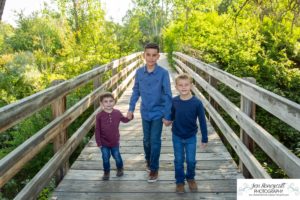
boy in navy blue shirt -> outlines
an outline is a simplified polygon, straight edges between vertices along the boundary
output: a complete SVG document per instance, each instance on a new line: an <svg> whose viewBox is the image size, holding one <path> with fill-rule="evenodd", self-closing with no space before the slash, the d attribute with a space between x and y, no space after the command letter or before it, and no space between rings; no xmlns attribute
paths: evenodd
<svg viewBox="0 0 300 200"><path fill-rule="evenodd" d="M172 138L175 158L174 161L175 168L176 190L177 193L185 193L184 184L186 178L191 192L197 192L197 184L194 179L195 175L196 159L196 155L197 137L198 127L196 123L198 118L202 135L202 141L200 147L205 148L207 144L208 140L207 135L207 128L204 108L202 102L196 97L191 94L192 82L191 77L187 74L181 74L175 79L176 85L176 89L178 90L180 95L173 98L172 103L172 113L171 117L173 121L172 128ZM186 161L186 167L187 165L186 174L184 171L184 161Z"/></svg>
<svg viewBox="0 0 300 200"><path fill-rule="evenodd" d="M147 64L136 70L135 81L132 94L129 105L129 110L127 114L127 118L131 119L135 108L136 103L141 96L141 111L143 131L144 135L143 139L143 143L147 168L150 172L148 178L148 182L156 182L158 178L159 162L161 147L161 142L162 124L170 125L171 115L172 98L169 75L168 71L157 64L157 60L159 59L159 48L157 44L149 43L145 47L143 56Z"/></svg>

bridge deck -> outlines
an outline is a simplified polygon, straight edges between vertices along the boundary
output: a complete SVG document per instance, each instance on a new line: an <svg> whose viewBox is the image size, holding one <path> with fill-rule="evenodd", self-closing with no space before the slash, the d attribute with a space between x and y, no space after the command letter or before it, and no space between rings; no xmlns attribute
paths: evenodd
<svg viewBox="0 0 300 200"><path fill-rule="evenodd" d="M173 159L174 161L170 127L164 127L162 135L162 146L160 160L159 182L153 183L146 182L148 173L145 170L145 164L143 152L141 118L139 112L139 104L137 104L134 120L127 124L121 124L120 128L121 140L120 148L124 164L124 177L115 177L115 163L111 157L111 177L109 181L102 181L103 169L102 164L101 155L93 137L73 164L68 173L63 180L58 186L53 194L52 199L127 199L200 199L204 198L223 199L236 199L236 178L243 178L239 172L235 163L211 125L208 122L209 134L209 144L205 150L197 149L196 180L198 184L198 193L193 193L189 192L187 184L185 187L187 192L184 194L175 194L175 187L174 168ZM132 86L129 86L117 103L116 107L126 114ZM173 82L174 75L171 71L171 78L173 95L178 94L175 90ZM166 57L162 56L160 62L163 66L167 66ZM200 136L197 140L200 141Z"/></svg>

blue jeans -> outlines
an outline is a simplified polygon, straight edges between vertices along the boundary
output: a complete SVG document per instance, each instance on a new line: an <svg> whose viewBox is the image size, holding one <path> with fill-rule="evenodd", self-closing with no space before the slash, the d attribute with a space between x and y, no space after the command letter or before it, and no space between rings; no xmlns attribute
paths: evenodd
<svg viewBox="0 0 300 200"><path fill-rule="evenodd" d="M174 160L175 170L175 174L176 184L180 183L184 183L185 179L190 180L194 179L195 175L196 159L196 153L197 137L196 135L186 139L179 137L172 133L172 137L174 152L175 159ZM186 161L187 166L186 173L185 175L184 170L184 161Z"/></svg>
<svg viewBox="0 0 300 200"><path fill-rule="evenodd" d="M144 134L143 141L145 155L145 159L150 163L150 170L153 171L158 171L159 167L159 160L161 148L161 144L162 124L162 120L160 117L160 119L148 121L143 119L142 122L143 130Z"/></svg>
<svg viewBox="0 0 300 200"><path fill-rule="evenodd" d="M119 146L113 147L106 147L102 146L101 149L102 154L103 166L105 172L109 172L110 170L110 160L111 154L115 160L117 169L119 169L123 168L123 161L119 150Z"/></svg>

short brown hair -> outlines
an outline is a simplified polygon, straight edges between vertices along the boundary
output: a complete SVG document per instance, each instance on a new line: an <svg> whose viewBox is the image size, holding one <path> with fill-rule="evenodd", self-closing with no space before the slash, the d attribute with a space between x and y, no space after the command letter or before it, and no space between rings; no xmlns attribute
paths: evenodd
<svg viewBox="0 0 300 200"><path fill-rule="evenodd" d="M183 74L179 74L175 79L175 83L177 84L178 80L189 80L190 83L192 83L192 79L190 75L186 73L181 73Z"/></svg>
<svg viewBox="0 0 300 200"><path fill-rule="evenodd" d="M144 50L149 49L156 49L158 52L159 54L159 48L158 44L154 43L149 43L145 45Z"/></svg>
<svg viewBox="0 0 300 200"><path fill-rule="evenodd" d="M100 102L102 102L104 98L112 98L114 101L115 99L111 92L106 92L100 95Z"/></svg>

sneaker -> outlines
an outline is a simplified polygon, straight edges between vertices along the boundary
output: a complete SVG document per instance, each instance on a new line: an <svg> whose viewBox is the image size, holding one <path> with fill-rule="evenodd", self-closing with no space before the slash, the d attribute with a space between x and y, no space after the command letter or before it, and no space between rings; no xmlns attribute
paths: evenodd
<svg viewBox="0 0 300 200"><path fill-rule="evenodd" d="M123 170L123 168L121 168L117 169L117 171L116 176L119 177L123 176L124 175Z"/></svg>
<svg viewBox="0 0 300 200"><path fill-rule="evenodd" d="M196 192L198 189L197 184L195 180L191 179L192 180L187 180L189 187L190 191L192 192Z"/></svg>
<svg viewBox="0 0 300 200"><path fill-rule="evenodd" d="M184 185L184 183L178 183L180 184L176 184L176 193L177 193L181 194L185 192Z"/></svg>
<svg viewBox="0 0 300 200"><path fill-rule="evenodd" d="M158 171L150 171L148 181L150 183L156 182L158 179Z"/></svg>
<svg viewBox="0 0 300 200"><path fill-rule="evenodd" d="M105 180L109 180L110 174L110 172L104 172L103 177L102 175L102 180L107 181Z"/></svg>
<svg viewBox="0 0 300 200"><path fill-rule="evenodd" d="M152 171L150 169L150 161L148 160L146 160L146 171L148 172Z"/></svg>

